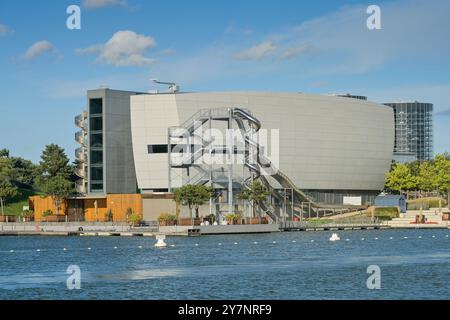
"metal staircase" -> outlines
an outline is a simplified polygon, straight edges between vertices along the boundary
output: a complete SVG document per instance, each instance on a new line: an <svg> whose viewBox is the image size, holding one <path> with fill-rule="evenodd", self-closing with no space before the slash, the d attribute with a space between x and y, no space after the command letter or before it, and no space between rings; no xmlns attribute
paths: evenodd
<svg viewBox="0 0 450 320"><path fill-rule="evenodd" d="M75 150L76 164L75 173L80 179L76 181L75 185L77 193L84 194L88 192L86 187L87 183L87 123L86 125L87 117L87 112L83 111L81 114L75 117L74 122L77 127L81 129L80 131L76 132L75 137L75 141L79 143L80 147Z"/></svg>
<svg viewBox="0 0 450 320"><path fill-rule="evenodd" d="M238 185L245 188L250 189L253 181L258 180L268 189L270 195L268 200L259 202L258 205L264 213L271 217L273 221L285 221L296 216L302 218L306 213L318 216L326 212L335 212L336 206L321 205L315 202L296 186L290 178L282 172L265 156L262 147L254 140L261 127L261 122L247 110L240 108L222 108L218 109L203 109L198 111L179 126L168 128L169 168L181 168L188 169L189 177L183 180L183 184L202 184L219 185L228 189L229 197L233 197L232 192L233 186ZM198 160L206 154L210 154L220 149L230 153L235 151L226 146L213 145L213 139L206 138L197 132L204 126L208 124L210 129L213 121L227 121L230 129L235 122L244 138L244 165L250 172L249 178L241 179L233 178L231 174L219 177L216 173L212 165ZM179 164L172 162L172 147L174 143L187 145L191 149ZM282 188L275 188L269 181L268 177L273 178ZM229 212L232 212L233 202L229 200ZM192 168L196 171L194 175L190 175ZM340 213L347 209L341 208ZM169 172L169 186L171 175Z"/></svg>

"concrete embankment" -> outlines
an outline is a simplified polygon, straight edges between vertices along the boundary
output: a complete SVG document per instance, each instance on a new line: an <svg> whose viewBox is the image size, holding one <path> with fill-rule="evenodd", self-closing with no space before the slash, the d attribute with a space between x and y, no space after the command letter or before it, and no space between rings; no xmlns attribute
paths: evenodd
<svg viewBox="0 0 450 320"><path fill-rule="evenodd" d="M187 236L189 227L178 226L172 227L161 227L157 225L146 227L131 227L130 225L123 223L77 223L73 222L63 223L0 223L0 236L93 236L97 237L114 236L125 236L129 237L136 236L154 236L160 234L175 236Z"/></svg>

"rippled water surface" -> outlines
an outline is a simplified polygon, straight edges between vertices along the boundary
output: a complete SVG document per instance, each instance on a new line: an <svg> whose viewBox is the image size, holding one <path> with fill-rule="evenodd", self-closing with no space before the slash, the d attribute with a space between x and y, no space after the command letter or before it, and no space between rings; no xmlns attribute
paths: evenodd
<svg viewBox="0 0 450 320"><path fill-rule="evenodd" d="M447 299L450 294L450 230L376 230L370 231L351 231L339 232L341 241L329 242L330 232L299 232L274 234L185 237L168 237L166 243L174 246L163 249L154 248L155 239L138 237L0 237L0 299ZM378 265L381 269L381 290L368 290L366 284L368 276L366 268L370 265ZM78 265L81 270L81 290L68 290L66 283L68 275L66 271L69 265Z"/></svg>

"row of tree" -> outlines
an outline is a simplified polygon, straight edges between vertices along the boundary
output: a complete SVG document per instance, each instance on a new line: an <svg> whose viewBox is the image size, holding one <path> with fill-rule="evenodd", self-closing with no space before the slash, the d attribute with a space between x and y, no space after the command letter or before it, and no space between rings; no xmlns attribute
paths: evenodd
<svg viewBox="0 0 450 320"><path fill-rule="evenodd" d="M386 189L399 193L404 193L408 191L431 192L437 192L443 196L447 196L450 202L450 154L438 154L430 161L421 162L417 161L405 164L397 163L392 166L391 170L386 176Z"/></svg>
<svg viewBox="0 0 450 320"><path fill-rule="evenodd" d="M46 146L41 155L41 161L37 165L28 160L17 157L11 157L9 151L5 149L0 150L0 196L1 214L4 215L4 204L8 201L16 197L20 196L21 188L30 189L37 189L46 196L51 196L55 203L56 209L58 215L62 203L66 197L75 191L74 186L73 175L74 167L62 148L55 144L51 144Z"/></svg>
<svg viewBox="0 0 450 320"><path fill-rule="evenodd" d="M202 185L189 185L189 184L181 187L174 191L174 197L175 201L189 208L191 220L193 217L193 211L195 208L195 217L199 219L199 207L207 203L211 198L215 196L213 189L210 187ZM267 189L258 181L253 181L249 187L242 190L237 196L238 199L250 201L252 205L252 213L255 214L255 204L265 200L268 195Z"/></svg>

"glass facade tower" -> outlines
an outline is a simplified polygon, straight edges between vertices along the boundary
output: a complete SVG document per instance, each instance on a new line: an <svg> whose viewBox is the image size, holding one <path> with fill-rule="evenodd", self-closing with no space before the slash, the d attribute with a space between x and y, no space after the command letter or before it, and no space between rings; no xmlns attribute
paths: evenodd
<svg viewBox="0 0 450 320"><path fill-rule="evenodd" d="M411 153L416 155L417 160L422 161L433 159L433 104L429 103L416 102L406 102L386 103L384 104L390 106L394 109L395 125L395 136L394 155L397 154Z"/></svg>

